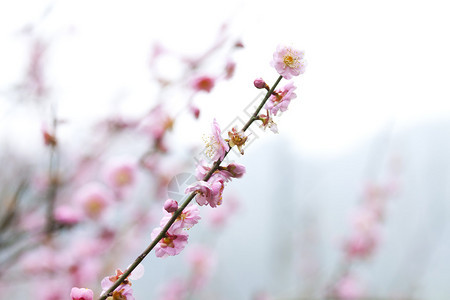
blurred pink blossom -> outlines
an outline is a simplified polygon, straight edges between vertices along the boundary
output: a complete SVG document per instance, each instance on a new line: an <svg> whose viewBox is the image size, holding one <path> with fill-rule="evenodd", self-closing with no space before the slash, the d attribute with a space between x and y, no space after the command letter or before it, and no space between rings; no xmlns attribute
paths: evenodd
<svg viewBox="0 0 450 300"><path fill-rule="evenodd" d="M345 300L354 300L361 299L364 293L363 288L361 284L355 277L348 275L346 275L346 276L339 280L335 286L334 291L335 295L338 299Z"/></svg>
<svg viewBox="0 0 450 300"><path fill-rule="evenodd" d="M107 184L111 187L116 194L119 199L123 197L123 193L136 182L137 165L132 158L116 158L107 163L103 171L105 180Z"/></svg>
<svg viewBox="0 0 450 300"><path fill-rule="evenodd" d="M203 91L209 93L213 88L215 84L215 80L213 77L205 75L201 76L200 76L193 79L192 83L192 87L196 92Z"/></svg>
<svg viewBox="0 0 450 300"><path fill-rule="evenodd" d="M91 182L81 187L76 193L74 198L77 203L79 203L83 210L86 215L93 219L99 218L104 212L107 207L111 204L113 200L113 196L111 192L104 186L100 184L95 182Z"/></svg>
<svg viewBox="0 0 450 300"><path fill-rule="evenodd" d="M83 218L83 214L77 209L71 206L67 205L61 205L56 207L54 213L54 217L55 221L59 224L66 225L70 225L68 226L74 225L80 222Z"/></svg>
<svg viewBox="0 0 450 300"><path fill-rule="evenodd" d="M158 299L159 300L178 300L185 299L188 292L187 284L182 280L178 279L174 279L176 280L172 280L165 285L162 290L161 295Z"/></svg>
<svg viewBox="0 0 450 300"><path fill-rule="evenodd" d="M93 298L93 291L89 289L73 287L71 291L70 296L72 300L92 300Z"/></svg>
<svg viewBox="0 0 450 300"><path fill-rule="evenodd" d="M45 54L47 50L48 46L43 40L35 39L31 47L30 62L28 68L27 76L25 84L28 89L35 95L39 97L44 95L47 92L48 88L46 85L44 75Z"/></svg>
<svg viewBox="0 0 450 300"><path fill-rule="evenodd" d="M366 230L355 230L345 242L344 248L348 256L354 258L363 258L367 257L373 253L377 246L379 242L379 233L377 227L373 227Z"/></svg>
<svg viewBox="0 0 450 300"><path fill-rule="evenodd" d="M210 271L215 266L216 262L216 258L213 251L209 248L203 245L197 244L189 247L189 251L187 253L186 259L191 265L195 273L204 273Z"/></svg>
<svg viewBox="0 0 450 300"><path fill-rule="evenodd" d="M219 209L214 210L210 210L208 216L208 220L211 225L215 227L223 227L230 218L236 211L238 208L239 204L238 199L232 196L228 196L226 200L224 205Z"/></svg>
<svg viewBox="0 0 450 300"><path fill-rule="evenodd" d="M148 135L151 139L155 141L155 145L159 148L164 149L162 142L163 137L167 131L172 129L174 120L170 116L168 112L161 106L163 105L158 105L150 111L150 113L142 119L138 126L138 130Z"/></svg>
<svg viewBox="0 0 450 300"><path fill-rule="evenodd" d="M192 272L190 286L196 289L202 288L207 282L212 273L216 263L216 258L212 250L202 245L197 244L189 247L186 258L192 267Z"/></svg>

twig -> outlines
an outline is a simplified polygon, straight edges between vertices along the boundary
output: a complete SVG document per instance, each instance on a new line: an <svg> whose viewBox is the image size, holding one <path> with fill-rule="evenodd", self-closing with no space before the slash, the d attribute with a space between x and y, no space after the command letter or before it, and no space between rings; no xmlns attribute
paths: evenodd
<svg viewBox="0 0 450 300"><path fill-rule="evenodd" d="M149 245L135 260L127 269L114 283L110 288L103 293L99 300L105 300L131 273L144 259L166 234L169 229L183 211L196 195L196 190L190 194L179 208L175 211L170 219L162 229L161 231ZM245 132L253 122L257 120L257 117L260 111L282 78L280 75L277 80L270 90L267 93L263 100L249 120L243 127L242 131ZM217 171L219 167L223 160L231 150L231 147L225 154L223 158L216 161L211 169L205 176L202 181L208 181L215 171Z"/></svg>

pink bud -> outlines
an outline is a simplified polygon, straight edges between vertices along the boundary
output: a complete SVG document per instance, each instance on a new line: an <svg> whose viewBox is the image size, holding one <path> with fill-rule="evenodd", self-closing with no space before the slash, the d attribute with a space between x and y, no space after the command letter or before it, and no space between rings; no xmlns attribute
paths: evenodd
<svg viewBox="0 0 450 300"><path fill-rule="evenodd" d="M164 208L167 212L171 213L176 211L178 209L178 205L177 201L176 201L172 199L168 199L164 204Z"/></svg>
<svg viewBox="0 0 450 300"><path fill-rule="evenodd" d="M226 79L230 79L233 75L235 71L236 65L233 61L228 61L225 68L226 73L225 77Z"/></svg>
<svg viewBox="0 0 450 300"><path fill-rule="evenodd" d="M238 178L242 177L245 173L246 172L246 168L242 165L237 164L233 163L231 163L226 167L227 171L231 173L233 178Z"/></svg>
<svg viewBox="0 0 450 300"><path fill-rule="evenodd" d="M259 89L263 89L264 88L268 89L268 87L264 80L261 78L256 78L254 82L254 86Z"/></svg>
<svg viewBox="0 0 450 300"><path fill-rule="evenodd" d="M244 46L242 42L243 41L238 40L235 44L235 47L238 48L244 48Z"/></svg>
<svg viewBox="0 0 450 300"><path fill-rule="evenodd" d="M192 105L191 107L190 105L190 109L196 119L198 119L200 114L200 109L197 107Z"/></svg>

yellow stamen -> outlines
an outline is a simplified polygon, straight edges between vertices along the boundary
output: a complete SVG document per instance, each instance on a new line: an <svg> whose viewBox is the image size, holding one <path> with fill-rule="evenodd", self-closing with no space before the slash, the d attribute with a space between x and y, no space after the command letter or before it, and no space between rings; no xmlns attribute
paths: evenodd
<svg viewBox="0 0 450 300"><path fill-rule="evenodd" d="M286 54L283 57L283 61L285 65L291 68L295 68L299 67L300 63L299 58L291 49L288 49Z"/></svg>

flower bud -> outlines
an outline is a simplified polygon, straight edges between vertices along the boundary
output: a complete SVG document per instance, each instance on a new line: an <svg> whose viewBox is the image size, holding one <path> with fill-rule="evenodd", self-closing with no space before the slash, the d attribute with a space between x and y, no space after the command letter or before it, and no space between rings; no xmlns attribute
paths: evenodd
<svg viewBox="0 0 450 300"><path fill-rule="evenodd" d="M264 89L262 88L268 89L268 86L262 78L256 78L254 82L254 86L259 89Z"/></svg>
<svg viewBox="0 0 450 300"><path fill-rule="evenodd" d="M44 129L42 129L42 131L44 142L46 146L55 147L56 147L57 143L57 140L54 134L51 134L48 130Z"/></svg>
<svg viewBox="0 0 450 300"><path fill-rule="evenodd" d="M197 106L193 106L193 104L190 108L191 111L195 118L198 119L200 114L200 110Z"/></svg>
<svg viewBox="0 0 450 300"><path fill-rule="evenodd" d="M226 168L226 170L232 174L232 177L236 178L240 178L241 177L245 174L246 170L245 166L239 164L231 163Z"/></svg>
<svg viewBox="0 0 450 300"><path fill-rule="evenodd" d="M238 40L235 44L234 46L237 48L244 48L244 46L242 42L243 41Z"/></svg>
<svg viewBox="0 0 450 300"><path fill-rule="evenodd" d="M164 204L164 208L167 212L171 213L176 211L178 209L178 205L177 201L176 201L172 199L168 199Z"/></svg>
<svg viewBox="0 0 450 300"><path fill-rule="evenodd" d="M233 75L235 71L236 65L233 61L228 61L225 67L225 77L226 79L230 79Z"/></svg>

